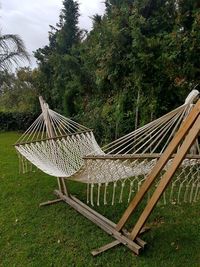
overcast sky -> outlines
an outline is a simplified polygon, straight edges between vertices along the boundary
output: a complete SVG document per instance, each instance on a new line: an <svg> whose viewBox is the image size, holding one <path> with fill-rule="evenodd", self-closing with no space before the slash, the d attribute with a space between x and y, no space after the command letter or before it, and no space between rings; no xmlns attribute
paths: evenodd
<svg viewBox="0 0 200 267"><path fill-rule="evenodd" d="M59 15L62 5L63 0L0 0L1 9L0 10L0 22L1 32L6 33L19 34L25 43L27 49L30 54L38 48L42 47L48 43L48 37L49 25L55 25L59 20ZM102 15L104 11L104 0L79 0L80 6L80 27L89 30L91 29L91 20L89 17L97 13ZM33 57L32 56L32 68L35 64Z"/></svg>

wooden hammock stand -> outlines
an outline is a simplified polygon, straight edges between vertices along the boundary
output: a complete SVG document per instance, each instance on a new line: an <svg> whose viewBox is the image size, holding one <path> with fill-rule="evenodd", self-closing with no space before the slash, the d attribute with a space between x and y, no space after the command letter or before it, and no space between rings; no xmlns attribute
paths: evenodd
<svg viewBox="0 0 200 267"><path fill-rule="evenodd" d="M159 157L158 161L143 183L140 189L132 200L117 224L114 223L103 216L70 194L67 190L65 182L63 178L58 178L58 190L53 191L58 198L54 200L41 203L40 206L50 205L61 201L65 202L77 211L90 220L114 238L114 241L99 248L91 252L93 256L95 256L119 244L123 244L138 255L146 244L139 236L145 229L144 225L173 177L176 171L181 164L185 157L192 158L192 155L187 155L187 153L197 137L200 130L200 100L198 100L194 107L162 155L151 155L151 157ZM132 230L129 232L124 228L125 224L143 199L145 195L150 189L157 176L158 176L163 169L170 158L173 158L170 168L165 173L159 183ZM55 136L48 117L47 105L40 96L40 102L48 132L50 138ZM179 148L177 153L173 154L178 146ZM138 155L133 155L134 160ZM138 158L143 157L140 154ZM117 159L117 155L113 157Z"/></svg>

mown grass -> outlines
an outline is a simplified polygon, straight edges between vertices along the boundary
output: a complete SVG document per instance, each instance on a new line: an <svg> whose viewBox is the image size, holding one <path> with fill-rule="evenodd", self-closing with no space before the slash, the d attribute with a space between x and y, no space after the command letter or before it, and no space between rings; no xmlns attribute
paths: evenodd
<svg viewBox="0 0 200 267"><path fill-rule="evenodd" d="M143 267L148 266L167 266L181 266L200 266L200 254L199 250L200 242L200 203L190 204L158 206L149 219L148 224L152 226L152 230L147 233L143 236L144 240L148 242L147 247L140 256L136 257L133 253L123 246L119 246L106 252L95 258L91 256L90 251L112 240L113 239L96 226L65 204L61 203L47 207L39 208L38 204L43 201L54 198L52 192L56 186L56 180L38 171L23 175L18 173L18 160L14 149L11 145L17 140L18 133L0 133L0 266L8 267L11 266L63 266L74 267L95 266L122 266L126 267L133 266ZM114 207L110 206L101 206L97 209L111 219L116 222L122 214L125 206L119 204ZM79 183L69 183L70 189L75 194L79 195L81 199L85 199L85 191Z"/></svg>

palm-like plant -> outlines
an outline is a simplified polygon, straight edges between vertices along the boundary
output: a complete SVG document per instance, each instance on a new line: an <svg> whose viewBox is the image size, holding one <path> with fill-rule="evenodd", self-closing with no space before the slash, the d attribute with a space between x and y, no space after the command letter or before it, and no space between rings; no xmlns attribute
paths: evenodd
<svg viewBox="0 0 200 267"><path fill-rule="evenodd" d="M24 43L21 38L17 35L13 34L6 34L2 35L0 32L0 70L6 70L10 69L13 63L17 65L22 61L28 60L29 62L29 56L26 50Z"/></svg>

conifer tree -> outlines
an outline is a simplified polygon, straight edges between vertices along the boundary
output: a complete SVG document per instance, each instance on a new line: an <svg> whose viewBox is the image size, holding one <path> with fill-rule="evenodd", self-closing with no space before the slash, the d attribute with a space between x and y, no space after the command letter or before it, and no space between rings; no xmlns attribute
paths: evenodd
<svg viewBox="0 0 200 267"><path fill-rule="evenodd" d="M49 39L49 45L47 45L43 48L38 49L35 53L35 56L39 64L40 74L40 90L43 95L50 103L53 106L59 110L63 110L65 101L63 99L65 95L72 95L72 93L67 92L72 79L72 73L73 68L77 68L78 64L76 59L73 54L73 50L80 42L82 37L83 31L80 30L78 26L79 10L79 6L77 1L73 0L63 0L63 7L59 17L59 21L54 28L54 26L50 26ZM72 103L73 101L67 101ZM70 104L73 106L73 103Z"/></svg>

